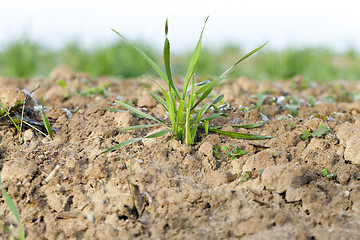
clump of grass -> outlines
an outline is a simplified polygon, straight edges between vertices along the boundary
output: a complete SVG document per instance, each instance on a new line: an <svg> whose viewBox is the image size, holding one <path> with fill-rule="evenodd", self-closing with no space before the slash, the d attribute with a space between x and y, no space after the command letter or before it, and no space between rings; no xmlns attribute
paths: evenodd
<svg viewBox="0 0 360 240"><path fill-rule="evenodd" d="M4 196L5 201L13 215L14 215L19 226L19 232L18 234L19 238L15 237L15 239L24 240L25 240L25 235L23 229L22 223L20 218L19 213L17 209L15 204L12 199L8 194L4 188L2 186L1 177L1 173L0 176L0 187L2 192L3 198ZM11 231L5 227L7 226L3 226L9 233Z"/></svg>
<svg viewBox="0 0 360 240"><path fill-rule="evenodd" d="M176 87L173 79L170 61L170 43L168 39L168 20L166 20L165 27L165 40L163 54L165 72L150 58L141 50L114 29L113 31L126 41L150 64L160 77L167 85L168 89L163 89L155 79L147 77L152 81L161 89L162 96L156 93L147 90L150 95L160 104L162 105L168 114L170 123L142 112L122 101L114 101L119 105L144 118L151 119L169 128L144 137L132 139L121 143L103 152L103 153L111 151L146 138L159 137L171 133L173 137L189 146L193 144L196 140L197 129L205 130L206 134L210 131L215 132L232 137L246 139L266 139L270 136L263 136L232 132L220 130L223 126L209 126L209 122L214 119L221 116L227 116L215 105L223 99L224 95L220 95L211 102L203 103L215 87L219 85L221 81L232 73L234 67L244 60L263 48L267 43L264 44L250 52L240 59L218 77L212 80L207 80L199 83L195 83L195 70L199 62L201 49L203 32L208 18L206 18L205 22L195 49L190 61L185 78L182 92ZM137 128L151 127L154 125L139 126ZM212 110L210 117L205 115ZM244 127L241 125L232 125L235 127ZM250 129L250 125L244 126ZM137 127L133 127L130 129L136 129ZM265 124L265 121L260 124Z"/></svg>

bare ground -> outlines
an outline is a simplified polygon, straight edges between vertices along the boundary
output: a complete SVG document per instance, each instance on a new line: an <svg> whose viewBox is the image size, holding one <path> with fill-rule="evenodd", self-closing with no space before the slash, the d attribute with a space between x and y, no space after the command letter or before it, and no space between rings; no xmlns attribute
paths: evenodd
<svg viewBox="0 0 360 240"><path fill-rule="evenodd" d="M249 133L275 136L269 140L253 141L233 139L213 133L199 133L197 143L189 148L167 136L157 139L149 139L106 154L98 154L115 144L134 137L144 136L149 130L122 132L120 127L148 123L126 112L111 112L105 108L120 108L111 104L117 98L131 102L149 113L162 117L166 117L162 107L152 100L142 88L148 87L154 90L155 86L143 79L128 81L105 78L93 80L85 74L72 72L60 66L46 79L19 80L0 78L1 101L10 104L23 95L17 88L30 91L40 85L33 95L38 101L43 95L49 118L53 128L57 129L54 140L50 140L28 127L24 132L24 139L20 140L15 128L8 124L0 126L0 167L3 185L15 202L19 210L27 239L246 239L360 239L360 101L353 101L360 89L360 83L341 83L304 85L300 76L292 82L270 83L266 82L259 84L246 79L232 80L219 87L216 93L225 95L228 118L217 119L211 124L252 123L262 121L258 110L248 106L256 104L257 98L253 95L266 91L269 96L259 110L270 119L263 127L246 130L229 127L225 129ZM8 227L17 226L2 197L0 201L0 224ZM85 88L97 86L105 83L111 84L105 95L85 96ZM229 154L220 146L227 146L230 152L235 145L239 149L246 150L246 154L231 160ZM332 131L301 139L302 134L307 128L313 134L323 124ZM298 106L297 117L292 117L289 109L293 104ZM9 239L11 235L1 228L0 239ZM38 118L29 104L27 115ZM55 82L62 78L68 86L62 87Z"/></svg>

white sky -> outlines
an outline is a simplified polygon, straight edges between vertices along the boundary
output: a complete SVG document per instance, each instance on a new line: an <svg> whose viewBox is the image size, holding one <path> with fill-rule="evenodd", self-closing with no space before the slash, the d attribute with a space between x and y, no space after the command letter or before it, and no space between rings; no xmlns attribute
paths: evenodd
<svg viewBox="0 0 360 240"><path fill-rule="evenodd" d="M84 0L31 0L2 1L0 5L0 49L12 40L26 35L33 39L52 47L60 47L72 40L76 40L90 47L94 44L104 44L120 39L109 29L114 28L131 40L142 39L160 48L164 40L164 25L166 17L169 17L169 36L173 50L178 51L185 49L194 48L206 16L210 16L204 34L203 45L216 46L230 42L243 46L248 50L253 49L269 39L268 48L281 48L289 46L312 46L317 47L321 45L339 50L345 50L351 46L360 51L360 2L353 0L334 1L330 0L304 0L300 1L282 0L249 0L245 1L227 0L216 1L206 0L184 0L180 1L162 0L104 0L100 1Z"/></svg>

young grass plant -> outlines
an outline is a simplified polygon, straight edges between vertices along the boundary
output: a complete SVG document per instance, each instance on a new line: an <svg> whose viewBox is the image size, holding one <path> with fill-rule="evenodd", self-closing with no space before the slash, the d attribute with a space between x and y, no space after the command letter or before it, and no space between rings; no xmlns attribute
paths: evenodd
<svg viewBox="0 0 360 240"><path fill-rule="evenodd" d="M48 137L51 139L49 140L53 140L53 132L48 118L45 112L44 101L43 102L43 97L41 97L42 109L41 107L40 113L43 123L44 126L47 131L48 135Z"/></svg>
<svg viewBox="0 0 360 240"><path fill-rule="evenodd" d="M234 67L244 60L264 47L267 43L264 44L245 55L218 77L212 80L207 80L199 83L195 83L195 70L199 62L201 49L203 32L208 18L206 18L205 22L195 49L190 61L184 81L184 86L182 92L175 86L172 75L170 60L170 43L168 39L168 22L166 19L165 28L165 40L163 54L165 72L150 58L141 50L114 29L113 31L126 41L150 64L160 77L167 85L168 89L163 89L156 80L148 76L146 76L159 87L163 96L147 90L150 95L160 104L162 105L168 114L170 123L142 112L122 101L114 101L119 105L144 118L151 119L158 123L167 127L167 129L141 138L137 138L125 141L103 152L109 152L135 142L140 141L145 138L159 137L171 133L173 137L189 146L193 144L196 140L197 129L201 129L205 130L206 134L210 131L237 138L248 139L266 139L270 136L262 136L218 130L223 126L212 127L208 125L210 121L220 116L227 116L215 105L223 99L224 95L221 95L211 102L203 103L216 86L220 84L221 81L232 73ZM212 109L214 110L210 116L206 116ZM242 127L240 124L233 127ZM154 125L148 125L149 128Z"/></svg>

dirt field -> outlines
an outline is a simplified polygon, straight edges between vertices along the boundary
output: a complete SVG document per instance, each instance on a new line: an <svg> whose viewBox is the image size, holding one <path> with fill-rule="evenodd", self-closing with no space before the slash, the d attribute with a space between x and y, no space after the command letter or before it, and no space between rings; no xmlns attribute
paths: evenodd
<svg viewBox="0 0 360 240"><path fill-rule="evenodd" d="M157 139L147 139L113 152L99 155L103 151L116 144L125 140L146 135L150 130L119 131L122 127L150 122L136 117L126 111L112 112L108 108L121 108L112 104L115 99L131 102L145 111L165 119L164 110L144 91L144 87L156 89L150 81L143 79L124 81L117 79L101 78L96 81L81 73L74 73L63 67L55 69L47 79L16 80L0 78L0 100L11 106L22 92L3 88L18 88L30 91L40 85L33 95L38 101L42 95L52 127L56 129L53 142L30 128L26 128L21 142L15 128L9 124L0 126L0 167L3 185L17 205L26 234L27 239L245 239L360 239L360 116L359 83L305 84L299 76L293 82L265 83L258 84L243 78L232 80L217 88L217 94L224 94L227 105L223 108L229 117L216 119L211 125L229 125L233 123L252 123L262 121L261 115L256 107L257 99L255 95L265 91L269 95L258 109L270 119L263 127L248 130L229 127L224 129L255 134L275 136L271 139L255 141L235 139L214 134L199 133L197 143L189 148L167 136ZM10 228L16 223L3 198L0 198L0 225ZM89 87L102 86L110 83L105 95L92 95ZM246 154L231 158L234 145L239 150L245 150ZM39 119L29 103L26 114L33 119ZM9 239L11 235L0 229L0 239ZM56 81L63 79L67 86L59 86ZM9 120L1 118L1 124Z"/></svg>

